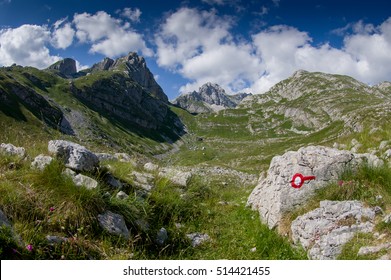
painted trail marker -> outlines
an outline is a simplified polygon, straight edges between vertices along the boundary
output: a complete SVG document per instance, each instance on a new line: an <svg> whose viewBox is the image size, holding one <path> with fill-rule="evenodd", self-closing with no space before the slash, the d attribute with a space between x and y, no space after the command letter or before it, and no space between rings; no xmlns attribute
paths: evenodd
<svg viewBox="0 0 391 280"><path fill-rule="evenodd" d="M316 178L315 176L303 176L302 174L298 173L296 173L292 178L291 182L291 186L294 188L301 188L305 181L317 179Z"/></svg>

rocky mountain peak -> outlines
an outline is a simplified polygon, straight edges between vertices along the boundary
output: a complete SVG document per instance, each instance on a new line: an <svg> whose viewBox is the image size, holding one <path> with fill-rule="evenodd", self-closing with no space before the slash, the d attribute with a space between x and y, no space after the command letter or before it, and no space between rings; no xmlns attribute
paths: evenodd
<svg viewBox="0 0 391 280"><path fill-rule="evenodd" d="M77 74L76 62L74 59L70 58L66 58L64 59L59 61L48 67L47 70L54 70L59 72L60 76L62 76L66 78L72 77L76 72Z"/></svg>

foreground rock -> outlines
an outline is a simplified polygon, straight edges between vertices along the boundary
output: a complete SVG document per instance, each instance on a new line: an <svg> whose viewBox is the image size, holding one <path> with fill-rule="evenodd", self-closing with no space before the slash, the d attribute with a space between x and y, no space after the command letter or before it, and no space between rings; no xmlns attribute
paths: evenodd
<svg viewBox="0 0 391 280"><path fill-rule="evenodd" d="M196 233L193 233L185 235L190 239L192 247L196 247L200 246L204 243L209 241L210 239L209 235L208 234Z"/></svg>
<svg viewBox="0 0 391 280"><path fill-rule="evenodd" d="M358 201L321 201L320 207L302 216L300 216L292 222L291 228L292 232L292 238L295 244L300 244L304 249L308 250L308 257L311 259L336 259L341 252L343 246L354 237L356 233L360 232L364 233L373 232L375 213L372 209L364 207L362 203Z"/></svg>
<svg viewBox="0 0 391 280"><path fill-rule="evenodd" d="M2 153L11 156L16 156L20 158L24 158L26 156L26 152L24 148L22 147L17 147L11 144L9 144L1 143L0 148L0 153Z"/></svg>
<svg viewBox="0 0 391 280"><path fill-rule="evenodd" d="M41 154L37 156L31 164L31 167L37 169L42 170L48 165L52 162L53 158L49 156L46 156L42 154Z"/></svg>
<svg viewBox="0 0 391 280"><path fill-rule="evenodd" d="M261 219L271 228L278 226L283 214L296 208L302 205L313 195L315 191L328 185L328 184L336 181L341 173L347 168L355 169L364 162L374 165L379 165L377 156L366 154L355 154L349 151L342 151L331 148L319 146L310 146L299 149L297 152L290 151L281 156L275 156L272 160L266 177L260 179L259 183L250 195L247 205L252 207L253 210L258 210L260 214ZM301 173L305 176L316 176L316 180L308 181L299 189L293 188L291 185L292 176L297 173Z"/></svg>
<svg viewBox="0 0 391 280"><path fill-rule="evenodd" d="M187 186L192 176L192 173L187 171L183 171L171 168L164 168L159 172L159 176L162 177L169 179L173 184L178 186L185 187Z"/></svg>
<svg viewBox="0 0 391 280"><path fill-rule="evenodd" d="M91 172L95 170L99 165L99 160L97 156L83 146L72 142L61 140L53 140L49 141L48 148L49 152L53 153L56 157L64 162L65 166L72 169L76 171L82 171Z"/></svg>
<svg viewBox="0 0 391 280"><path fill-rule="evenodd" d="M98 215L98 221L102 228L111 234L117 235L126 238L124 239L129 239L130 235L128 228L126 226L125 221L122 215L117 214L110 211L106 211L106 212L100 215Z"/></svg>

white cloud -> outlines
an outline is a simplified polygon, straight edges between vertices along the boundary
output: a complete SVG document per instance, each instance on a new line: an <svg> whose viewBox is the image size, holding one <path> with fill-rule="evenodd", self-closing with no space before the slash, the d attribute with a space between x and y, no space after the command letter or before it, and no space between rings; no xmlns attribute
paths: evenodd
<svg viewBox="0 0 391 280"><path fill-rule="evenodd" d="M152 50L147 47L145 42L141 35L133 30L128 22L123 22L122 20L114 18L110 15L103 11L100 11L93 15L89 14L89 13L75 14L73 22L76 28L76 36L81 43L87 43L91 44L90 52L94 53L97 52L111 57L125 54L131 51L140 51L143 55L148 56L154 55L153 54Z"/></svg>
<svg viewBox="0 0 391 280"><path fill-rule="evenodd" d="M46 26L28 25L26 24L14 29L12 28L4 29L0 30L0 65L10 65L14 63L25 66L33 66L39 68L44 68L61 59L61 57L51 55L48 46L51 39L51 35L50 32Z"/></svg>
<svg viewBox="0 0 391 280"><path fill-rule="evenodd" d="M72 45L75 34L75 30L72 28L70 23L67 23L60 27L63 23L62 21L59 25L57 21L54 25L55 29L52 34L52 43L54 47L60 49L65 49Z"/></svg>
<svg viewBox="0 0 391 280"><path fill-rule="evenodd" d="M140 9L136 8L135 9L129 8L125 8L121 11L118 11L120 14L122 16L129 19L133 22L140 22L140 18L142 13Z"/></svg>

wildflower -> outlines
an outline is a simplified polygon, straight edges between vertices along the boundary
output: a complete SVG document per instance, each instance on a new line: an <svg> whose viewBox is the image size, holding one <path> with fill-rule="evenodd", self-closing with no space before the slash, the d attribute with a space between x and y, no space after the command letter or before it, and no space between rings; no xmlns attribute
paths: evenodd
<svg viewBox="0 0 391 280"><path fill-rule="evenodd" d="M29 243L26 247L27 250L31 252L33 250L33 246L30 244Z"/></svg>
<svg viewBox="0 0 391 280"><path fill-rule="evenodd" d="M55 207L50 207L49 211L50 209L50 212L53 212L55 209Z"/></svg>
<svg viewBox="0 0 391 280"><path fill-rule="evenodd" d="M338 185L341 186L345 185L344 184L344 181L340 180L339 182L338 180Z"/></svg>

